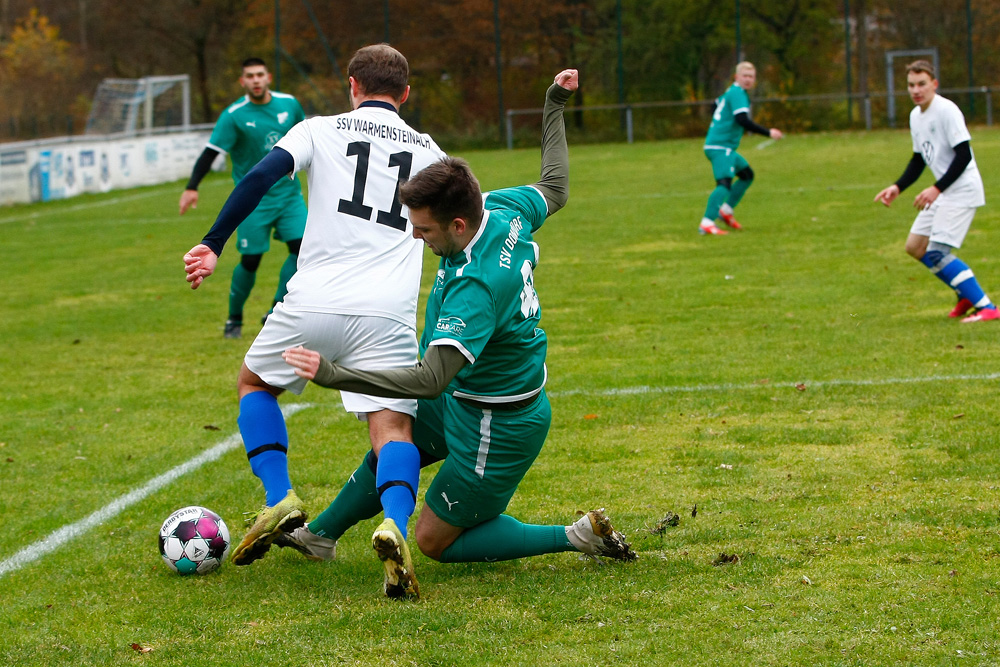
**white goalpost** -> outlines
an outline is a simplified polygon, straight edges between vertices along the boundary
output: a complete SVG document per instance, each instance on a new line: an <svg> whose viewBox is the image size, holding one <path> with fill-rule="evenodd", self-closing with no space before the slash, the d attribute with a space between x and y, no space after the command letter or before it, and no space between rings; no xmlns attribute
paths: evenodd
<svg viewBox="0 0 1000 667"><path fill-rule="evenodd" d="M85 133L106 135L149 133L158 128L188 129L190 125L190 80L188 75L146 77L138 79L106 79L101 82L94 97Z"/></svg>

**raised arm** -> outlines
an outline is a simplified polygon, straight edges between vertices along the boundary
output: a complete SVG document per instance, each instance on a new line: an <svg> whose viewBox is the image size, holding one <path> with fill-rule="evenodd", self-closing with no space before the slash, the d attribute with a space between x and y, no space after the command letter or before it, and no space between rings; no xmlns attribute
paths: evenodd
<svg viewBox="0 0 1000 667"><path fill-rule="evenodd" d="M569 162L564 119L563 114L566 102L579 85L578 71L574 69L566 69L555 76L554 83L547 89L543 111L543 124L541 148L542 152L541 177L534 187L540 191L547 202L549 216L566 205L569 193Z"/></svg>

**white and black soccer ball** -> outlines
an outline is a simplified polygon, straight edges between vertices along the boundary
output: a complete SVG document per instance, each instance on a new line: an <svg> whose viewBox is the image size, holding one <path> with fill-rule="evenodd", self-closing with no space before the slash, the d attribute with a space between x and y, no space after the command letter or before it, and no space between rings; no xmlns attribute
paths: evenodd
<svg viewBox="0 0 1000 667"><path fill-rule="evenodd" d="M159 551L163 559L172 570L182 575L195 574L205 574L216 570L227 556L230 545L230 536L227 526L220 516L204 507L196 506L189 506L173 512L162 525L159 534Z"/></svg>

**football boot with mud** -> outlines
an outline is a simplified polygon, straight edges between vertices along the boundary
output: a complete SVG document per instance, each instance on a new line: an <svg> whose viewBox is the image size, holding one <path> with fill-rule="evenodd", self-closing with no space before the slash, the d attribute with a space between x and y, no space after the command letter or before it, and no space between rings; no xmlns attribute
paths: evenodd
<svg viewBox="0 0 1000 667"><path fill-rule="evenodd" d="M385 570L384 591L386 596L390 598L419 598L419 592L418 583L414 573L411 555L405 540L395 522L391 519L385 519L374 532L372 539L372 545L378 557L383 563Z"/></svg>
<svg viewBox="0 0 1000 667"><path fill-rule="evenodd" d="M335 559L337 541L314 534L309 529L309 524L308 523L290 532L280 532L274 540L273 545L283 548L288 547L298 551L311 561L329 561Z"/></svg>
<svg viewBox="0 0 1000 667"><path fill-rule="evenodd" d="M305 524L307 516L303 508L303 503L291 489L282 501L272 507L266 507L246 517L245 522L252 525L243 539L233 552L231 559L234 564L240 566L249 564L265 555L279 535L284 532L291 532Z"/></svg>
<svg viewBox="0 0 1000 667"><path fill-rule="evenodd" d="M567 537L573 545L583 553L593 557L604 557L624 561L635 561L637 556L623 534L615 530L603 508L589 511L574 523L566 528Z"/></svg>

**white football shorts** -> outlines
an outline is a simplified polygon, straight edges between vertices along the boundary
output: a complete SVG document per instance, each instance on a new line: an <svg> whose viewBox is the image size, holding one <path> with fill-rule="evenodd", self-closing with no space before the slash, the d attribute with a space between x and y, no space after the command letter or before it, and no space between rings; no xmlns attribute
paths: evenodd
<svg viewBox="0 0 1000 667"><path fill-rule="evenodd" d="M418 347L414 329L386 317L324 313L285 308L284 303L278 303L248 351L244 360L248 368L270 385L301 394L308 381L294 373L294 369L281 358L283 350L301 345L319 352L328 359L343 366L367 370L378 370L412 366L418 362ZM341 391L344 408L364 421L366 413L387 409L415 416L417 399L393 399Z"/></svg>
<svg viewBox="0 0 1000 667"><path fill-rule="evenodd" d="M919 212L910 229L910 233L929 237L931 241L957 248L961 246L970 227L976 211L976 207L960 207L946 204L942 205L939 198L929 207Z"/></svg>

